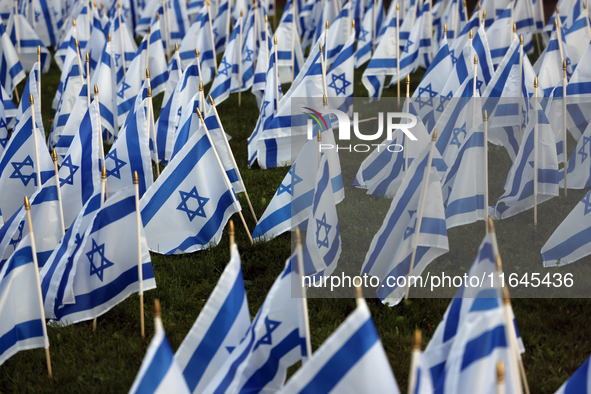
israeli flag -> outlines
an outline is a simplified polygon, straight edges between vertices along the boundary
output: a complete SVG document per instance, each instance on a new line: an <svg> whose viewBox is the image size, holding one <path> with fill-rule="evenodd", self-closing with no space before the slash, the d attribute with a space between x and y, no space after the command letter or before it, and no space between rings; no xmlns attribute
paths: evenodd
<svg viewBox="0 0 591 394"><path fill-rule="evenodd" d="M348 39L354 32L352 29L351 2L347 2L342 8L334 21L329 26L328 34L326 40L326 67L328 68L336 59L346 45Z"/></svg>
<svg viewBox="0 0 591 394"><path fill-rule="evenodd" d="M14 89L26 76L25 72L9 35L6 31L3 24L0 22L0 45L1 61L5 66L0 71L0 85L6 89L10 99L12 99L12 93Z"/></svg>
<svg viewBox="0 0 591 394"><path fill-rule="evenodd" d="M508 324L515 324L514 317L511 322L506 321L500 281L485 280L481 287L473 287L467 283L458 289L443 318L422 356L424 360L422 366L425 371L424 377L430 378L434 387L439 387L446 392L464 392L468 391L487 392L494 392L496 388L496 375L490 372L495 370L497 361L502 360L505 366L505 386L508 393L515 393L521 383L518 367L515 362L509 342ZM495 260L496 240L493 233L489 233L485 237L468 273L468 277L489 278L491 274L496 277L499 273L496 269ZM518 345L520 340L516 325L515 327Z"/></svg>
<svg viewBox="0 0 591 394"><path fill-rule="evenodd" d="M71 73L77 73L71 69L78 68L79 71L81 67L81 63L79 60L75 43L76 38L74 33L70 38L66 47L64 51L65 55L62 64L60 80L59 84L52 103L52 108L57 109L63 92L66 86L68 77ZM55 59L57 63L59 49L55 55ZM78 71L78 75L84 74Z"/></svg>
<svg viewBox="0 0 591 394"><path fill-rule="evenodd" d="M154 184L149 188L140 201L142 216L148 244L151 250L163 254L175 254L192 252L219 243L225 225L230 216L241 209L231 190L224 181L226 177L222 171L214 155L211 143L207 137L196 133L187 142L183 148L164 170ZM161 232L164 225L169 231Z"/></svg>
<svg viewBox="0 0 591 394"><path fill-rule="evenodd" d="M54 122L52 125L52 133L50 134L49 145L55 149L58 156L58 164L61 164L66 155L69 148L74 138L77 133L83 118L89 108L87 88L86 84L82 84L82 87L78 96L69 114L60 115Z"/></svg>
<svg viewBox="0 0 591 394"><path fill-rule="evenodd" d="M37 135L33 134L33 121L31 115L31 108L25 111L21 120L16 126L10 139L0 159L0 209L4 217L10 218L22 205L25 196L29 197L50 178L55 175L54 165L44 143L44 136L37 127ZM35 152L35 138L37 142L37 152ZM40 176L41 184L37 181ZM38 156L39 162L35 161Z"/></svg>
<svg viewBox="0 0 591 394"><path fill-rule="evenodd" d="M10 98L4 87L0 86L2 96L0 100L4 108L4 113L6 120L6 124L10 126L15 118L17 112L17 108L14 103ZM0 127L4 127L4 125L0 124Z"/></svg>
<svg viewBox="0 0 591 394"><path fill-rule="evenodd" d="M51 254L43 267L40 271L41 285L41 289L44 301L45 317L49 319L55 319L57 310L64 303L73 303L73 296L70 292L66 292L66 285L69 279L70 273L73 267L73 258L81 246L81 242L88 227L94 218L101 205L104 198L100 186L86 203Z"/></svg>
<svg viewBox="0 0 591 394"><path fill-rule="evenodd" d="M30 97L32 94L34 100L35 122L37 127L43 136L45 136L45 132L43 126L40 101L39 78L40 77L38 63L35 63L33 68L28 76L27 82L23 90L22 95L23 99L19 103L16 114L15 121L15 128L24 116L25 111L31 106L30 101ZM39 143L44 143L45 139L44 137Z"/></svg>
<svg viewBox="0 0 591 394"><path fill-rule="evenodd" d="M567 78L569 77L568 66L571 63L568 52L568 46L564 38L564 32L560 32L555 29L552 34L549 44L545 49L545 55L541 61L538 76L538 82L544 97L549 97L557 84L563 80L563 59L567 61Z"/></svg>
<svg viewBox="0 0 591 394"><path fill-rule="evenodd" d="M43 267L51 254L63 236L64 230L61 225L59 204L56 178L54 176L30 197L30 211L32 223L34 231L36 251L39 268ZM2 262L6 260L14 253L22 239L29 234L29 228L27 222L26 211L23 205L4 225L0 230L0 256L2 256Z"/></svg>
<svg viewBox="0 0 591 394"><path fill-rule="evenodd" d="M338 4L336 0L325 0L323 4L322 10L320 16L316 22L316 25L314 37L314 42L318 42L320 36L326 29L326 23L329 22L329 29L337 17L339 13L340 4ZM282 18L282 20L285 16L285 11ZM288 9L287 5L285 8Z"/></svg>
<svg viewBox="0 0 591 394"><path fill-rule="evenodd" d="M294 394L308 392L327 393L384 393L399 394L400 392L385 351L376 330L368 307L364 299L360 299L356 308L329 338L321 345L308 362L303 365L290 379L280 393L285 394Z"/></svg>
<svg viewBox="0 0 591 394"><path fill-rule="evenodd" d="M65 126L71 117L75 118L80 115L73 112L78 100L84 92L84 98L87 102L87 81L84 77L77 62L75 62L72 66L65 82L65 88L60 97L51 127L49 143L50 147L55 147L60 136ZM37 100L35 102L35 110L38 110ZM86 108L83 109L82 115L86 112ZM31 72L30 77L35 74Z"/></svg>
<svg viewBox="0 0 591 394"><path fill-rule="evenodd" d="M49 47L57 44L58 40L58 33L56 21L50 2L46 0L32 0L30 4L33 7L27 7L26 13L27 13L30 21L37 35L42 41L45 47Z"/></svg>
<svg viewBox="0 0 591 394"><path fill-rule="evenodd" d="M591 392L591 388L589 384L591 380L589 379L590 371L590 359L588 358L577 370L559 389L555 394L568 394L583 393L587 393Z"/></svg>
<svg viewBox="0 0 591 394"><path fill-rule="evenodd" d="M586 129L584 135L579 139L575 148L568 161L567 170L567 186L571 189L584 189L591 186L591 123ZM560 171L559 176L561 180L560 187L564 189L564 175L563 171Z"/></svg>
<svg viewBox="0 0 591 394"><path fill-rule="evenodd" d="M238 249L236 244L232 245L231 259L222 273L218 282L191 329L175 354L175 360L182 371L190 392L197 393L202 392L246 334L251 322Z"/></svg>
<svg viewBox="0 0 591 394"><path fill-rule="evenodd" d="M211 81L215 73L216 61L215 57L216 53L214 45L214 36L209 8L203 6L196 20L191 26L179 46L179 54L182 62L183 70L187 68L189 63L195 58L195 48L199 53L200 66L203 74L202 77L204 86ZM218 72L224 68L221 64Z"/></svg>
<svg viewBox="0 0 591 394"><path fill-rule="evenodd" d="M100 120L102 129L106 129L111 135L118 136L119 126L121 123L117 117L117 105L118 97L116 79L116 72L114 58L112 50L112 42L107 42L102 53L101 60L95 73L91 86L98 86L98 98L100 109ZM101 137L103 134L103 130L101 130Z"/></svg>
<svg viewBox="0 0 591 394"><path fill-rule="evenodd" d="M262 37L260 47L258 52L253 83L251 91L257 100L257 105L261 110L261 107L266 86L267 76L269 68L269 64L271 60L270 56L273 49L273 42L271 36L267 34L265 28L260 34Z"/></svg>
<svg viewBox="0 0 591 394"><path fill-rule="evenodd" d="M297 30L297 25L294 21L294 11L293 2L290 0L286 6L286 10L283 14L280 23L275 32L275 37L277 40L277 61L279 77L281 83L289 83L298 75L304 63L304 58L299 38L300 34Z"/></svg>
<svg viewBox="0 0 591 394"><path fill-rule="evenodd" d="M49 347L42 307L39 303L39 289L36 284L36 269L33 259L30 236L26 236L10 259L0 270L0 298L3 302L0 306L0 366L18 351L36 348L45 348Z"/></svg>
<svg viewBox="0 0 591 394"><path fill-rule="evenodd" d="M66 283L65 290L72 298L71 302L65 302L56 311L56 320L69 324L92 319L105 313L134 293L154 289L156 286L148 249L144 234L141 228L141 256L138 255L137 232L128 230L137 228L135 197L135 189L132 185L120 191L104 202L87 228L72 261L72 267ZM141 257L142 285L138 282L138 261Z"/></svg>
<svg viewBox="0 0 591 394"><path fill-rule="evenodd" d="M380 279L381 286L376 292L377 297L384 303L390 306L398 304L404 296L406 288L386 279L393 277L406 277L406 285L412 280L408 278L413 251L413 243L417 244L417 249L413 269L413 276L420 276L426 266L437 257L449 251L442 195L441 191L440 178L435 167L430 169L428 179L423 179L427 173L427 165L434 165L429 159L431 147L427 145L421 155L412 162L393 201L381 227L373 239L360 273L376 276ZM421 224L417 223L418 216L421 209L421 195L425 192L426 197ZM419 224L420 233L416 232Z"/></svg>
<svg viewBox="0 0 591 394"><path fill-rule="evenodd" d="M374 51L374 40L380 30L384 14L382 0L370 0L364 14L363 21L359 34L357 48L355 55L355 69L360 67L372 58ZM373 15L377 12L377 15Z"/></svg>
<svg viewBox="0 0 591 394"><path fill-rule="evenodd" d="M323 154L318 167L311 215L308 219L306 238L306 242L303 249L304 273L306 276L316 274L320 276L329 276L336 268L342 250L340 232L336 207L330 176L329 164L327 155Z"/></svg>
<svg viewBox="0 0 591 394"><path fill-rule="evenodd" d="M541 249L541 253L544 264L544 267L550 267L563 266L574 262L582 258L591 254L591 244L589 244L589 235L591 231L591 227L586 217L591 211L591 192L588 192L558 227Z"/></svg>
<svg viewBox="0 0 591 394"><path fill-rule="evenodd" d="M4 100L5 96L4 95L4 91L3 87L0 91L0 158L9 141L8 126L11 120L8 116L8 108L5 107Z"/></svg>
<svg viewBox="0 0 591 394"><path fill-rule="evenodd" d="M167 18L167 28L170 36L169 38L171 47L174 47L175 43L180 45L181 42L184 38L189 28L189 23L187 15L187 10L186 1L174 0L167 0L165 14ZM168 54L174 49L167 46L165 46ZM220 30L218 34L223 34ZM165 39L167 43L169 42Z"/></svg>
<svg viewBox="0 0 591 394"><path fill-rule="evenodd" d="M187 106L181 117L175 137L173 151L171 155L171 161L180 152L190 138L198 131L205 135L205 130L201 123L197 111L197 107L201 112L201 108L205 109L201 98L201 94L198 92L193 97ZM218 127L213 110L209 114L205 114L204 120L209 131L209 126Z"/></svg>
<svg viewBox="0 0 591 394"><path fill-rule="evenodd" d="M341 104L334 104L338 109L351 115L352 109L352 99L354 92L354 56L355 34L353 30L351 34L333 63L330 70L327 74L327 81L329 81L327 86L328 92L328 97L333 98L332 102L341 102Z"/></svg>
<svg viewBox="0 0 591 394"><path fill-rule="evenodd" d="M43 73L48 73L51 61L51 55L49 51L37 35L34 30L23 15L19 13L16 16L12 13L8 22L6 30L7 30L13 43L14 43L18 49L20 44L20 61L23 68L26 72L30 72L38 59L37 52L39 46L41 49L41 69ZM16 26L15 19L18 17L20 43L17 42Z"/></svg>
<svg viewBox="0 0 591 394"><path fill-rule="evenodd" d="M478 61L478 66L477 64L479 80L483 81L482 85L479 89L481 94L483 93L486 87L492 79L495 72L489 45L486 33L484 27L482 25L473 36L472 44L473 54L477 55Z"/></svg>
<svg viewBox="0 0 591 394"><path fill-rule="evenodd" d="M98 127L99 115L95 102L93 101L84 116L67 152L59 170L60 185L64 210L64 222L68 228L79 212L101 182L101 170L103 165L100 145L103 141Z"/></svg>
<svg viewBox="0 0 591 394"><path fill-rule="evenodd" d="M275 392L281 389L285 381L288 368L307 356L304 344L305 338L303 309L301 299L292 297L292 283L299 283L299 274L292 270L292 265L297 264L296 257L292 257L286 261L284 270L275 281L264 302L239 345L234 349L207 386L202 392L206 394L213 393L258 392Z"/></svg>
<svg viewBox="0 0 591 394"><path fill-rule="evenodd" d="M512 38L513 33L512 18L512 10L513 2L510 2L509 4L496 19L492 25L486 30L487 40L490 46L491 58L494 66L497 67L501 62L515 38Z"/></svg>
<svg viewBox="0 0 591 394"><path fill-rule="evenodd" d="M228 0L220 0L219 5L216 16L212 24L212 30L214 34L215 42L215 47L216 53L222 53L226 48L227 43L230 29L230 22L229 7L231 2ZM247 19L247 10L244 10L243 17Z"/></svg>
<svg viewBox="0 0 591 394"><path fill-rule="evenodd" d="M259 238L263 240L269 240L296 227L309 218L312 211L314 198L316 175L318 171L318 143L315 138L306 142L257 224L253 232L253 238ZM331 173L330 177L336 204L344 200L344 191L340 164L337 153L331 150L326 153L332 156L328 158ZM332 129L329 128L321 134L323 143L335 145ZM329 119L326 115L325 121Z"/></svg>
<svg viewBox="0 0 591 394"><path fill-rule="evenodd" d="M201 9L204 5L205 4L204 0L190 0L187 5L187 12L189 23L192 25L195 21Z"/></svg>
<svg viewBox="0 0 591 394"><path fill-rule="evenodd" d="M146 36L148 29L151 25L156 14L161 6L162 2L161 0L149 0L145 2L144 6L141 10L139 20L135 28L135 36Z"/></svg>
<svg viewBox="0 0 591 394"><path fill-rule="evenodd" d="M176 50L169 63L168 68L169 78L167 82L160 112L158 120L155 122L158 151L158 158L160 162L167 163L170 158L175 128L174 119L178 109L174 105L175 100L173 100L176 88L183 75L180 58Z"/></svg>
<svg viewBox="0 0 591 394"><path fill-rule="evenodd" d="M532 2L528 0L515 0L513 6L513 15L512 13L513 22L516 26L516 33L519 35L523 34L525 39L525 34L536 30L533 12Z"/></svg>
<svg viewBox="0 0 591 394"><path fill-rule="evenodd" d="M131 394L137 394L149 392L156 394L176 393L183 394L187 394L191 393L182 375L181 369L176 361L173 353L165 333L160 315L154 318L155 324L155 333L149 346L139 371L129 392Z"/></svg>
<svg viewBox="0 0 591 394"><path fill-rule="evenodd" d="M106 15L100 16L97 8L93 8L92 25L92 29L89 41L87 47L87 52L89 55L89 66L91 77L96 69L101 59L104 47L107 41L110 28L110 21Z"/></svg>
<svg viewBox="0 0 591 394"><path fill-rule="evenodd" d="M499 199L495 207L489 207L489 215L496 219L503 219L532 208L534 200L534 165L538 171L537 200L538 204L557 196L559 191L558 180L558 162L555 138L548 121L538 102L534 100L534 104L537 107L526 128L518 154L505 181L505 192ZM534 163L534 145L537 145L537 163ZM537 140L535 142L534 124L537 123Z"/></svg>
<svg viewBox="0 0 591 394"><path fill-rule="evenodd" d="M147 99L138 110L129 113L131 119L121 130L117 138L105 158L105 162L107 178L107 189L110 197L118 191L132 184L134 179L134 171L138 174L138 183L140 199L153 182L153 176L146 116L144 109L147 105Z"/></svg>
<svg viewBox="0 0 591 394"><path fill-rule="evenodd" d="M117 85L121 82L130 66L137 52L138 48L126 23L124 22L120 25L118 16L114 15L110 21L108 28L108 31L111 35L111 49L113 56L116 79ZM97 60L100 61L100 56Z"/></svg>
<svg viewBox="0 0 591 394"><path fill-rule="evenodd" d="M485 160L484 150L487 149L484 139L484 125L482 122L474 128L469 129L454 158L441 181L447 228L450 228L486 219L485 194L485 180L487 175L485 171Z"/></svg>
<svg viewBox="0 0 591 394"><path fill-rule="evenodd" d="M575 15L575 11L581 11L576 5L568 18L574 19L574 21L568 30L566 30L565 38L571 63L572 70L574 71L579 63L587 46L585 44L591 42L591 30L589 27L591 23L588 18L587 12L583 11ZM582 0L577 3L582 4Z"/></svg>

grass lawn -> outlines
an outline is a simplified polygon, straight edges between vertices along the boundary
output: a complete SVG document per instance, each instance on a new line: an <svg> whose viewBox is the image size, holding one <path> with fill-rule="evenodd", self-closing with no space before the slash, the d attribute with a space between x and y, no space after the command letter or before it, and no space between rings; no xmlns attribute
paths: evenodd
<svg viewBox="0 0 591 394"><path fill-rule="evenodd" d="M0 392L98 392L128 392L137 373L153 333L152 308L155 297L161 301L164 326L173 350L177 349L197 317L229 259L229 243L227 233L220 244L210 250L175 256L151 255L158 288L145 293L146 339L140 336L138 296L134 295L98 319L98 329L94 333L91 321L63 327L49 327L50 346L54 378L48 381L43 348L19 352L0 367ZM591 355L591 342L587 336L591 317L591 303L586 299L563 299L559 298L527 299L514 298L513 305L517 323L525 345L524 363L532 393L552 393ZM507 272L574 272L575 281L590 281L591 259L587 258L565 268L544 270L539 252L543 244L587 191L569 191L568 197L557 197L539 206L539 225L534 229L532 210L495 223L504 267ZM429 342L451 299L416 298L390 309L374 299L367 299L374 321L401 390L406 392L413 332L419 327L423 332L423 348ZM235 94L217 107L226 132L233 137L230 142L256 212L260 217L287 172L287 167L265 170L247 167L247 140L259 116L254 96L245 92L240 109ZM251 245L237 215L235 215L236 239L240 251L250 311L253 318L291 251L291 234L284 234L269 242ZM343 250L341 260L360 267L368 246L346 241L362 236L370 240L379 227L390 201L369 196L351 186L357 166L342 164L346 199L338 206L339 216L347 214L347 226L342 224ZM462 275L469 268L484 234L484 224L480 222L449 230L450 251L432 263L428 270ZM313 349L317 349L355 307L354 298L344 299L308 299ZM512 163L503 147L491 146L489 158L490 186L490 203L494 205L503 191L502 185ZM42 95L44 126L49 132L54 114L51 105L59 80L59 71L54 61L49 73L42 75ZM248 226L252 232L255 224L242 193L240 199ZM358 70L354 83L356 97L367 96ZM422 72L412 76L412 89L419 82ZM155 97L155 113L159 112L161 97ZM368 222L369 213L375 213L377 220ZM391 88L384 93L391 96L397 91ZM571 139L569 144L571 153L576 143Z"/></svg>

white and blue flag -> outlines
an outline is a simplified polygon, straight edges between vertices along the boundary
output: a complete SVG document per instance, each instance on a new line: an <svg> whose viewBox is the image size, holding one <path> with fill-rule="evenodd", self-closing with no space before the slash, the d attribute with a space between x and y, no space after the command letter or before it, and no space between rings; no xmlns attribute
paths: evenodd
<svg viewBox="0 0 591 394"><path fill-rule="evenodd" d="M591 363L589 357L575 372L558 390L555 394L564 394L587 393L591 392L591 388L590 383L591 381L590 376L591 372L590 367Z"/></svg>
<svg viewBox="0 0 591 394"><path fill-rule="evenodd" d="M111 34L111 49L113 56L117 84L119 84L125 75L133 60L138 49L137 45L133 39L133 35L128 29L127 25L124 21L120 26L119 19L116 15L111 19L108 32ZM100 57L96 60L100 62Z"/></svg>
<svg viewBox="0 0 591 394"><path fill-rule="evenodd" d="M77 133L82 120L88 110L89 106L87 89L87 85L82 83L82 87L78 96L69 114L65 113L54 119L54 123L52 125L52 131L50 135L48 144L51 148L55 148L58 158L58 164L61 165L62 161L65 157L74 137Z"/></svg>
<svg viewBox="0 0 591 394"><path fill-rule="evenodd" d="M199 53L199 60L202 73L203 84L205 85L211 81L215 73L217 61L215 57L216 53L214 45L214 35L209 7L202 7L196 21L193 23L179 46L179 54L182 62L183 70L187 68L189 63L195 58L195 50L197 49ZM223 69L221 63L219 69Z"/></svg>
<svg viewBox="0 0 591 394"><path fill-rule="evenodd" d="M94 74L92 86L98 86L98 98L100 110L100 116L101 128L104 129L114 136L118 135L120 122L117 116L117 109L118 97L116 79L116 71L113 52L112 51L112 42L107 42L102 53L101 59L97 69ZM101 130L101 137L103 134L103 130Z"/></svg>
<svg viewBox="0 0 591 394"><path fill-rule="evenodd" d="M498 66L509 49L513 40L512 9L513 4L511 1L508 6L499 14L494 22L486 31L487 38L490 48L491 58L494 66L498 68Z"/></svg>
<svg viewBox="0 0 591 394"><path fill-rule="evenodd" d="M51 55L46 47L37 35L34 30L23 15L19 13L15 16L18 17L20 44L20 61L23 68L27 72L32 71L33 65L38 61L37 50L39 46L41 49L41 71L44 73L48 73L51 61ZM13 13L8 22L6 29L9 34L12 41L18 49L15 17Z"/></svg>
<svg viewBox="0 0 591 394"><path fill-rule="evenodd" d="M182 371L190 392L197 393L202 392L246 334L251 322L238 249L235 243L232 248L230 261L222 273L218 282L191 329L175 354L175 360Z"/></svg>
<svg viewBox="0 0 591 394"><path fill-rule="evenodd" d="M26 77L25 72L9 35L6 31L3 23L0 23L0 60L4 67L0 68L0 85L5 88L7 93L9 94L9 98L12 98L12 93L17 85Z"/></svg>
<svg viewBox="0 0 591 394"><path fill-rule="evenodd" d="M384 16L383 5L382 0L371 0L365 9L362 25L358 37L357 49L355 55L355 66L357 69L371 59L374 53L375 44L375 40L381 27Z"/></svg>

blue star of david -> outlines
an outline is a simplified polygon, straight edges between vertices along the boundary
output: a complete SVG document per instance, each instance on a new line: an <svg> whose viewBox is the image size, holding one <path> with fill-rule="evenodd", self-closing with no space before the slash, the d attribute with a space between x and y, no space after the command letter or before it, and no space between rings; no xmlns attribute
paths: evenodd
<svg viewBox="0 0 591 394"><path fill-rule="evenodd" d="M404 236L404 240L406 240L409 236L413 234L415 230L417 218L415 216L413 227L408 226L405 231ZM417 211L416 208L415 210L408 210L411 220Z"/></svg>
<svg viewBox="0 0 591 394"><path fill-rule="evenodd" d="M458 59L459 58L455 57L455 49L451 49L450 52L450 56L452 61L452 65L455 65Z"/></svg>
<svg viewBox="0 0 591 394"><path fill-rule="evenodd" d="M254 54L254 51L247 48L245 49L246 53L243 56L242 64L243 63L244 65L244 63L249 61L253 61L252 55Z"/></svg>
<svg viewBox="0 0 591 394"><path fill-rule="evenodd" d="M522 108L522 120L523 118L522 128L526 128L528 120L527 113L527 111L526 110Z"/></svg>
<svg viewBox="0 0 591 394"><path fill-rule="evenodd" d="M112 170L107 169L106 175L109 176L113 176L117 178L117 179L121 179L120 174L120 169L126 165L127 164L124 160L118 159L117 155L116 148L111 150L105 158L105 160L110 159L114 161L115 168L111 169Z"/></svg>
<svg viewBox="0 0 591 394"><path fill-rule="evenodd" d="M129 13L130 9L125 7L125 6L122 5L121 10L122 8L122 15L124 19L127 19L128 15L128 11Z"/></svg>
<svg viewBox="0 0 591 394"><path fill-rule="evenodd" d="M105 243L99 246L93 238L92 240L92 249L86 254L88 259L90 263L90 272L89 276L96 274L100 281L103 282L103 271L108 268L115 264L105 258ZM97 252L100 258L100 262L97 261L98 264L95 264L94 256Z"/></svg>
<svg viewBox="0 0 591 394"><path fill-rule="evenodd" d="M590 211L591 213L591 193L587 193L587 194L582 200L585 206L584 207L584 215L587 215Z"/></svg>
<svg viewBox="0 0 591 394"><path fill-rule="evenodd" d="M452 189L449 185L448 188L446 200L445 199L443 206L444 204L444 209L447 209L447 206L451 195L451 191Z"/></svg>
<svg viewBox="0 0 591 394"><path fill-rule="evenodd" d="M280 321L276 321L272 320L267 316L266 315L264 325L265 323L266 334L259 339L256 344L253 350L255 352L259 345L263 344L268 345L272 345L272 333L278 328L281 323Z"/></svg>
<svg viewBox="0 0 591 394"><path fill-rule="evenodd" d="M125 94L125 91L131 88L131 86L124 81L126 80L123 80L121 86L121 87L117 93L117 96L123 99Z"/></svg>
<svg viewBox="0 0 591 394"><path fill-rule="evenodd" d="M121 57L121 55L119 54L114 54L115 62L116 63L115 66L118 67L119 67L119 60Z"/></svg>
<svg viewBox="0 0 591 394"><path fill-rule="evenodd" d="M227 62L225 58L223 58L218 68L218 74L222 74L226 76L229 76L228 72L231 71L232 67L232 65L231 64Z"/></svg>
<svg viewBox="0 0 591 394"><path fill-rule="evenodd" d="M585 152L585 148L588 143L590 146L590 153L591 151L591 137L587 137L583 136L583 143L581 147L578 151L577 153L581 155L581 163L583 163L585 161L589 154Z"/></svg>
<svg viewBox="0 0 591 394"><path fill-rule="evenodd" d="M29 155L21 162L11 162L11 164L14 168L13 172L9 178L14 179L20 179L23 183L25 188L31 180L36 184L36 174L34 170L34 165L33 161ZM31 174L27 175L22 174L20 170L24 167L31 167Z"/></svg>
<svg viewBox="0 0 591 394"><path fill-rule="evenodd" d="M318 248L323 247L329 248L329 241L328 236L332 226L327 223L326 218L326 213L323 213L322 220L316 219L317 228L316 233L316 240ZM324 237L322 240L320 237L320 233L324 228Z"/></svg>
<svg viewBox="0 0 591 394"><path fill-rule="evenodd" d="M16 238L12 238L9 243L9 246L13 246L15 250L16 248L22 239L22 235L24 226L24 221L21 221L19 225L17 230L18 232L18 234Z"/></svg>
<svg viewBox="0 0 591 394"><path fill-rule="evenodd" d="M369 33L370 32L362 28L360 31L358 40L361 41L365 42L366 41L366 37Z"/></svg>
<svg viewBox="0 0 591 394"><path fill-rule="evenodd" d="M293 195L292 190L293 187L299 183L303 181L304 180L295 173L296 167L296 163L294 163L291 168L290 167L289 173L291 176L291 182L286 185L281 184L279 187L278 193L277 194L278 196L285 192L287 192L291 195Z"/></svg>
<svg viewBox="0 0 591 394"><path fill-rule="evenodd" d="M79 168L79 166L74 165L71 160L71 156L69 155L63 160L61 168L65 167L69 169L69 175L64 179L60 178L60 187L61 187L65 184L73 185L73 177L76 172Z"/></svg>
<svg viewBox="0 0 591 394"><path fill-rule="evenodd" d="M476 81L476 88L478 91L480 95L481 93L481 86L483 85L484 81L481 81L477 76Z"/></svg>
<svg viewBox="0 0 591 394"><path fill-rule="evenodd" d="M5 148L9 140L9 137L7 129L6 124L4 121L4 119L0 119L0 135L4 135L6 137L0 138L0 146L3 148Z"/></svg>
<svg viewBox="0 0 591 394"><path fill-rule="evenodd" d="M433 107L433 98L437 96L439 93L432 90L432 85L430 82L425 88L419 87L419 96L417 101L418 101L420 109L427 105L431 107ZM422 100L421 100L421 97L425 97L428 99L424 101ZM425 92L429 96L424 96Z"/></svg>
<svg viewBox="0 0 591 394"><path fill-rule="evenodd" d="M463 126L460 128L454 128L453 131L453 135L452 139L450 143L451 145L455 145L459 147L461 144L459 138L462 133L463 133L465 137L467 135L466 128L466 122L464 122Z"/></svg>
<svg viewBox="0 0 591 394"><path fill-rule="evenodd" d="M206 215L204 211L204 206L209 200L209 198L201 197L199 196L197 190L195 185L189 193L179 190L180 195L182 200L177 209L178 210L186 212L190 221L192 221L197 215L206 219ZM190 209L187 204L191 198L196 200L198 205L197 209L193 210Z"/></svg>
<svg viewBox="0 0 591 394"><path fill-rule="evenodd" d="M335 91L335 95L339 95L342 93L344 96L346 93L346 89L351 83L345 79L345 73L343 73L339 75L332 74L332 81L328 86L329 88L333 88ZM339 88L337 85L337 81L342 81L342 86Z"/></svg>
<svg viewBox="0 0 591 394"><path fill-rule="evenodd" d="M445 104L446 102L451 100L453 96L453 94L451 91L445 96L440 97L439 104L437 108L436 107L436 111L441 112L443 112L445 108Z"/></svg>
<svg viewBox="0 0 591 394"><path fill-rule="evenodd" d="M217 38L219 34L217 30L217 26L215 29L214 27L212 31L214 35L214 41L218 39Z"/></svg>
<svg viewBox="0 0 591 394"><path fill-rule="evenodd" d="M267 107L270 103L270 101L264 101L261 107L261 111L260 112L264 118L266 115L266 109Z"/></svg>
<svg viewBox="0 0 591 394"><path fill-rule="evenodd" d="M35 12L37 11L34 12L35 16L35 22L39 22L39 17L40 19L41 13L39 12Z"/></svg>
<svg viewBox="0 0 591 394"><path fill-rule="evenodd" d="M409 51L410 46L414 44L410 39L408 39L406 44L403 50L404 53L408 53Z"/></svg>

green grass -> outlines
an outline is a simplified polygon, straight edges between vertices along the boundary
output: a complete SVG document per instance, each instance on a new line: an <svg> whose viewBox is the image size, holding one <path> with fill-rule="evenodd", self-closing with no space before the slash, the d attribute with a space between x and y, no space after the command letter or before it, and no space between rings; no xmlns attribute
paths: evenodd
<svg viewBox="0 0 591 394"><path fill-rule="evenodd" d="M151 255L158 288L145 293L146 339L140 336L139 297L135 294L98 319L98 329L93 333L91 321L64 327L48 327L54 379L48 380L46 373L44 351L40 349L19 352L0 367L0 392L101 392L128 392L137 373L153 333L152 307L155 297L161 301L164 326L173 350L177 349L197 317L229 259L229 239L225 234L220 244L209 250L178 256ZM582 363L591 353L591 341L586 337L591 319L590 304L587 299L564 299L560 298L528 299L513 298L516 320L527 350L523 357L532 393L553 393ZM591 262L589 258L560 269L543 269L539 252L548 237L584 195L584 191L569 191L568 197L557 197L539 206L539 226L533 228L533 210L495 223L505 270L509 272L575 272L575 281L589 281ZM432 336L449 303L450 299L416 298L389 309L374 299L367 299L374 321L401 390L406 391L413 332L419 327L423 332L423 349ZM351 186L361 156L353 158L342 157L346 199L338 206L343 242L343 251L337 274L343 269L354 273L358 272L372 237L380 226L390 201L369 196ZM245 92L239 109L236 94L217 107L226 131L233 137L230 142L256 212L260 218L289 168L268 169L247 168L247 139L254 127L258 114L254 97ZM253 317L291 252L291 235L284 234L269 242L251 245L238 217L234 215L236 238L240 251L250 311ZM431 264L428 269L433 273L463 274L469 268L484 234L484 224L480 222L449 230L450 251ZM312 346L316 350L356 306L352 298L340 299L309 299L309 309ZM501 187L512 162L503 148L490 146L490 203L494 204L503 191ZM42 99L45 130L49 132L54 114L51 105L59 79L59 71L54 63L49 73L42 76ZM359 70L355 79L355 96L366 97ZM255 222L246 208L244 213L249 229L253 230ZM417 72L411 79L413 90L422 75ZM239 197L243 207L248 207L242 193ZM383 95L392 97L396 90L390 89ZM558 297L558 293L547 292L547 296ZM378 125L368 122L368 130ZM155 103L159 103L162 97L155 97ZM570 139L571 152L575 143Z"/></svg>

